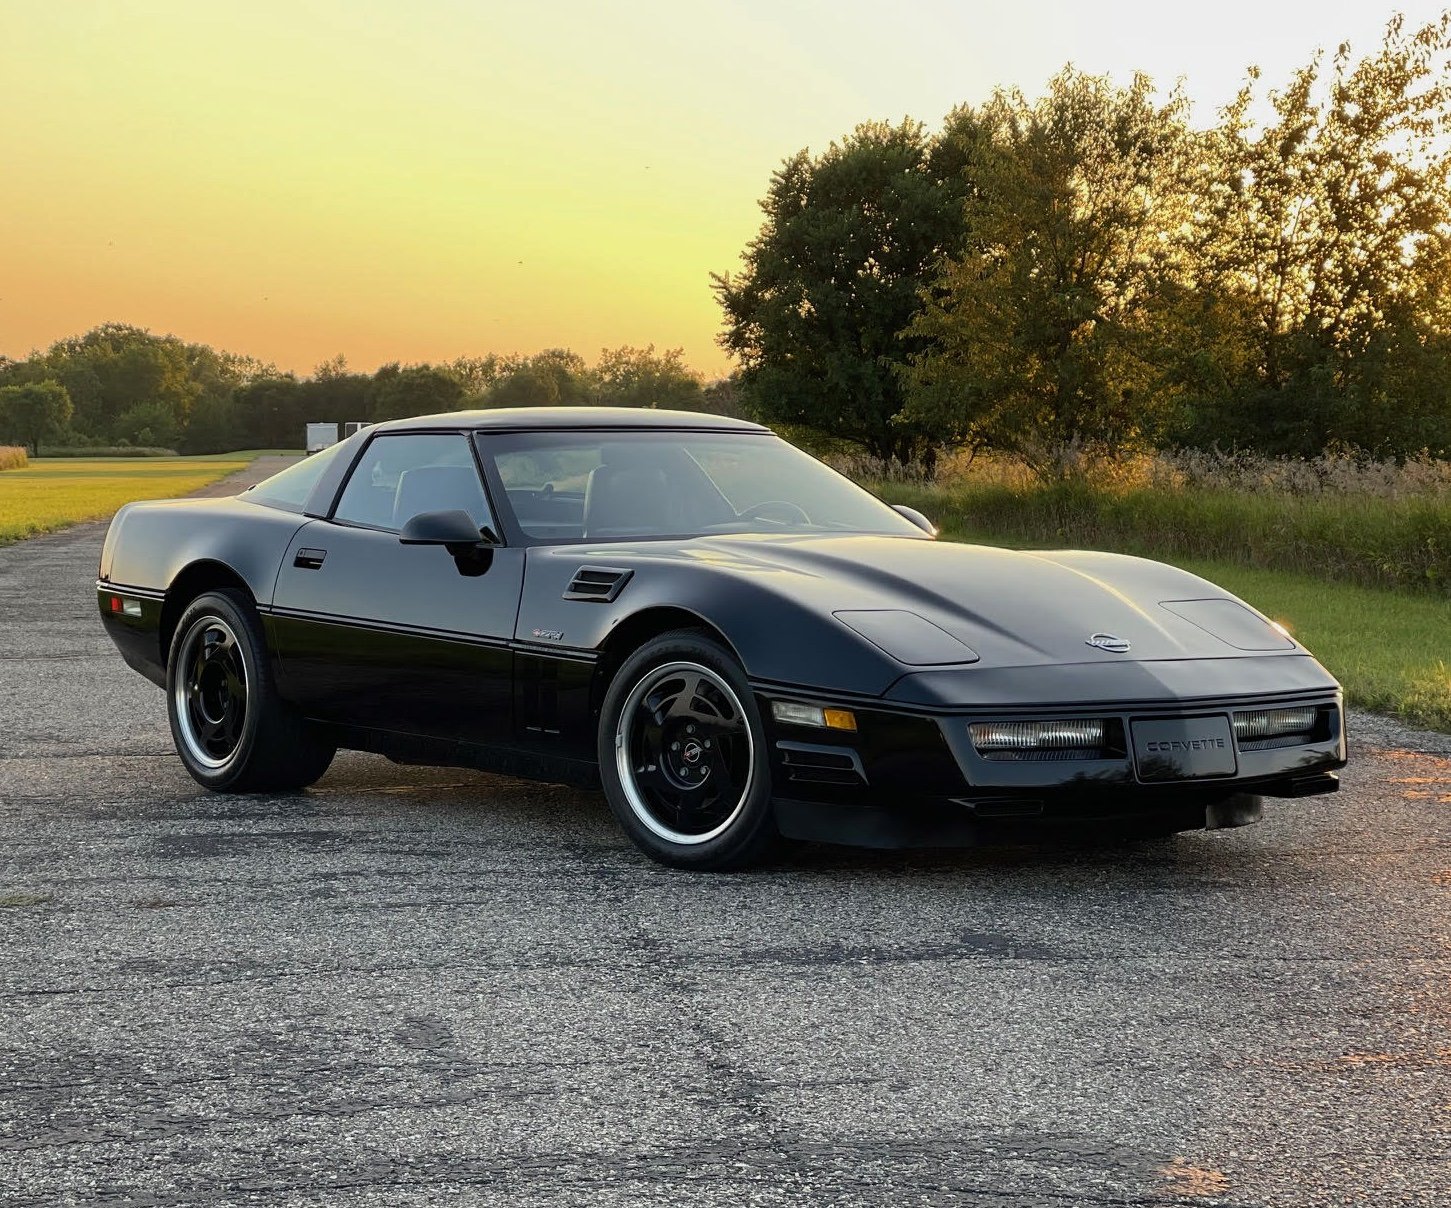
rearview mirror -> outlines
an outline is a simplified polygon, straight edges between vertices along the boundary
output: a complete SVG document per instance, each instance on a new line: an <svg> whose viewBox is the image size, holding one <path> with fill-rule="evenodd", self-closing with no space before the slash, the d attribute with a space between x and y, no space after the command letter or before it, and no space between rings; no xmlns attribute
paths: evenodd
<svg viewBox="0 0 1451 1208"><path fill-rule="evenodd" d="M437 545L466 547L491 546L500 544L498 538L487 526L480 528L466 512L461 509L418 513L405 523L398 536L399 543L410 545Z"/></svg>
<svg viewBox="0 0 1451 1208"><path fill-rule="evenodd" d="M893 509L931 536L936 537L939 530L923 513L905 505L897 504L892 504Z"/></svg>

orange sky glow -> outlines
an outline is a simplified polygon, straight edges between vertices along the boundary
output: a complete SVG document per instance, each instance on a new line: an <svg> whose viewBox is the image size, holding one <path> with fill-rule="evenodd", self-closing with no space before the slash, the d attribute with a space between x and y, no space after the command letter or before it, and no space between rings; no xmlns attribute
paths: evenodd
<svg viewBox="0 0 1451 1208"><path fill-rule="evenodd" d="M1440 11L1432 4L1223 2L1208 8L1147 3L861 3L854 0L728 0L709 6L545 0L526 5L457 0L254 0L244 5L192 1L0 0L6 67L0 138L0 353L15 357L105 321L127 322L261 358L300 373L341 352L353 368L567 346L589 358L620 344L683 347L687 362L709 378L728 372L709 272L733 269L761 220L757 206L775 164L804 145L819 149L863 119L915 116L934 124L956 103L982 100L996 83L1037 91L1064 61L1124 78L1140 67L1166 87L1181 75L1202 121L1232 94L1248 63L1259 62L1274 82L1320 47L1348 38L1368 50L1396 7L1418 24Z"/></svg>

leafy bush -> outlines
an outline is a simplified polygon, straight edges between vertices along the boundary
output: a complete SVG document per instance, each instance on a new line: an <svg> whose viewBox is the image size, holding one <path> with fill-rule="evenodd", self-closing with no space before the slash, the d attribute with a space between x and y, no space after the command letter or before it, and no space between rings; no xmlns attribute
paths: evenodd
<svg viewBox="0 0 1451 1208"><path fill-rule="evenodd" d="M178 457L176 450L157 446L98 446L42 446L41 456L51 458L96 458L119 457L137 458L160 457Z"/></svg>
<svg viewBox="0 0 1451 1208"><path fill-rule="evenodd" d="M0 471L12 469L25 468L29 463L28 455L24 448L16 446L0 446Z"/></svg>

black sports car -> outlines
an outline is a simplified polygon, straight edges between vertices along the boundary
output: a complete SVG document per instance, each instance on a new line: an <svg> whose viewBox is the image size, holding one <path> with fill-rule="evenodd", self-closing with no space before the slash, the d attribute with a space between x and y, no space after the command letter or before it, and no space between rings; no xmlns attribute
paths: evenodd
<svg viewBox="0 0 1451 1208"><path fill-rule="evenodd" d="M601 787L628 834L650 856L677 866L716 868L748 862L773 835L880 846L956 844L1065 824L1161 833L1255 822L1263 799L1333 792L1346 757L1341 697L1336 681L1279 626L1207 581L1162 563L1091 551L1026 552L940 542L920 513L888 505L757 424L696 414L568 407L447 414L379 424L229 499L135 503L119 511L106 538L97 590L102 621L128 664L164 688L176 747L190 774L205 787L232 792L297 790L321 778L339 746L380 752L399 762L460 765Z"/></svg>

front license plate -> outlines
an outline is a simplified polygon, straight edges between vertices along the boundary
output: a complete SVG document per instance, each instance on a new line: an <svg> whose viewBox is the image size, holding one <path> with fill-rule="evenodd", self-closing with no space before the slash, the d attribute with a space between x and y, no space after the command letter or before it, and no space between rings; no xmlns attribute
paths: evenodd
<svg viewBox="0 0 1451 1208"><path fill-rule="evenodd" d="M1226 714L1210 716L1161 720L1136 720L1131 722L1132 739L1138 778L1146 782L1178 781L1233 776L1238 770L1230 722Z"/></svg>

